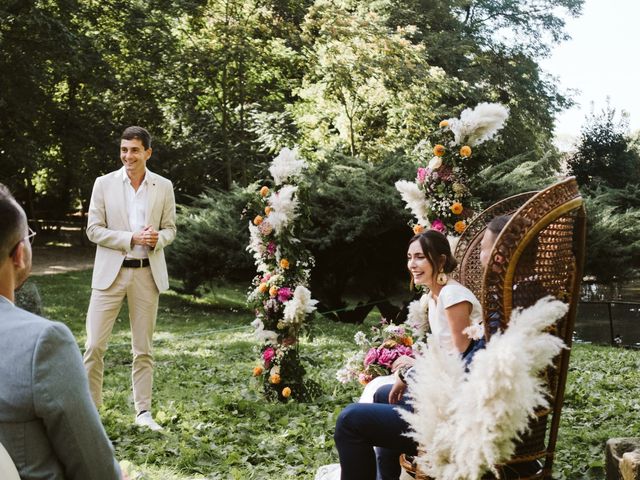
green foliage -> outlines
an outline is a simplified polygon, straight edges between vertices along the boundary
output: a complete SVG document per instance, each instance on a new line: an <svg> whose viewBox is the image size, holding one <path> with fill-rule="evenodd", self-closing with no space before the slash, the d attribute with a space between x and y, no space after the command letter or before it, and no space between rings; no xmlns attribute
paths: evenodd
<svg viewBox="0 0 640 480"><path fill-rule="evenodd" d="M594 113L587 117L586 122L583 126L577 150L568 160L569 171L575 176L579 184L587 191L593 191L600 186L615 188L624 188L627 184L640 184L640 151L633 148L633 143L628 132L628 121L623 116L621 120L616 120L616 111L609 106L600 113Z"/></svg>
<svg viewBox="0 0 640 480"><path fill-rule="evenodd" d="M179 233L170 248L167 260L170 273L183 281L185 290L194 293L199 286L214 288L209 282L218 279L250 279L253 269L251 257L246 251L248 240L247 224L242 218L242 212L250 196L246 190L236 187L229 192L222 192L210 189L194 200L191 206L180 206L177 218L177 228Z"/></svg>
<svg viewBox="0 0 640 480"><path fill-rule="evenodd" d="M617 348L577 345L572 350L564 406L562 412L559 437L554 467L554 479L604 478L604 447L607 439L617 437L640 437L640 424L637 419L640 408L640 365L636 351Z"/></svg>
<svg viewBox="0 0 640 480"><path fill-rule="evenodd" d="M500 200L519 193L536 190L540 190L556 182L558 178L560 170L558 153L554 150L550 150L540 158L535 151L523 153L483 168L475 175L470 178L471 182L470 189L477 198L481 199L486 207Z"/></svg>
<svg viewBox="0 0 640 480"><path fill-rule="evenodd" d="M370 299L385 298L396 289L399 280L407 277L404 262L407 242L412 230L407 225L410 216L409 212L404 210L400 198L394 186L395 181L415 175L415 166L412 160L404 156L391 155L374 165L335 153L324 161L318 163L310 176L312 182L309 199L311 226L302 239L309 247L316 260L316 265L312 272L312 290L314 297L331 309L345 306L344 297L348 291Z"/></svg>
<svg viewBox="0 0 640 480"><path fill-rule="evenodd" d="M499 101L511 107L511 119L492 158L509 158L521 151L543 152L551 135L553 113L568 103L539 69L537 59L552 44L564 38L563 14L578 15L583 0L547 0L543 9L533 0L418 1L370 0L265 0L120 0L100 3L92 0L10 1L0 4L0 100L0 156L2 179L27 207L29 216L56 217L87 206L94 177L118 167L116 140L125 125L142 124L154 134L154 153L150 167L174 181L179 203L208 189L230 190L235 182L243 186L263 175L268 155L284 146L300 145L302 150L322 158L324 151L338 151L373 163L399 151L407 153L426 136L434 122L483 101Z"/></svg>
<svg viewBox="0 0 640 480"><path fill-rule="evenodd" d="M640 152L637 142L628 132L628 122L624 115L618 120L614 109L609 106L602 111L588 116L582 130L581 137L577 149L567 160L570 173L575 175L587 200L587 250L585 272L597 276L599 281L607 282L616 279L624 279L634 276L634 271L640 264L640 231L638 225L640 202Z"/></svg>
<svg viewBox="0 0 640 480"><path fill-rule="evenodd" d="M586 198L587 218L587 253L585 263L585 273L596 276L599 281L606 282L631 278L637 275L637 269L640 265L640 185L629 185L623 189L615 189L600 187Z"/></svg>
<svg viewBox="0 0 640 480"><path fill-rule="evenodd" d="M441 69L431 68L426 61L424 44L411 42L415 27L397 28L387 26L385 17L381 15L367 2L332 2L317 0L310 10L302 27L304 36L310 46L306 52L310 66L303 79L299 93L301 100L294 108L303 141L308 147L332 150L336 149L351 156L373 161L399 148L410 148L426 135L424 127L429 117L436 114L448 91L463 88L455 78L447 78Z"/></svg>
<svg viewBox="0 0 640 480"><path fill-rule="evenodd" d="M341 409L360 395L362 389L354 384L342 385L334 378L345 359L357 349L353 341L354 333L376 324L379 318L369 318L364 326L345 325L321 319L317 322L313 339L303 338L304 350L313 361L303 359L310 377L321 385L325 394L308 403L270 403L263 400L259 384L250 378L256 347L248 326L252 313L240 307L244 302L244 284L219 286L214 295L198 298L170 291L162 295L155 339L154 415L165 428L163 434L141 430L133 425L134 410L130 386L130 341L126 304L117 321L106 358L105 383L105 403L100 412L108 434L114 443L117 458L125 463L125 469L137 480L253 479L312 480L318 466L338 461L332 438L336 419ZM590 476L601 479L605 440L612 437L640 436L640 426L637 419L640 408L640 365L635 351L578 344L573 347L554 467L554 478L576 480ZM84 318L90 295L90 271L37 277L48 317L65 322L82 345L85 338ZM76 301L68 302L71 291Z"/></svg>
<svg viewBox="0 0 640 480"><path fill-rule="evenodd" d="M404 257L407 241L412 231L407 226L410 214L403 207L394 186L395 180L412 177L415 173L414 161L404 156L390 156L374 165L338 154L334 154L311 165L306 177L309 185L301 191L304 210L302 221L307 225L300 236L303 247L309 249L315 258L315 266L312 271L311 286L313 297L321 301L324 307L336 308L344 306L344 296L348 291L374 298L387 297L396 287L399 279L405 279ZM247 226L256 213L242 212L249 200L257 195L258 185L254 184L244 189L236 188L229 192L209 191L198 198L193 207L182 207L178 221L178 235L167 258L172 274L184 281L184 285L190 292L214 279L250 277L251 261L245 249L249 242Z"/></svg>

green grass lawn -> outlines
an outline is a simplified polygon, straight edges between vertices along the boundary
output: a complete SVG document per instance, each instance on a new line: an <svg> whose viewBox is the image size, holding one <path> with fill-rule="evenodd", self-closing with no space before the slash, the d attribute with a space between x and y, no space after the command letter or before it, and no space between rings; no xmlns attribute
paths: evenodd
<svg viewBox="0 0 640 480"><path fill-rule="evenodd" d="M273 404L263 401L257 382L250 376L257 354L249 323L254 319L244 304L245 286L222 285L211 296L196 298L171 291L161 296L155 343L154 415L166 430L160 434L133 427L133 404L131 391L129 331L126 305L120 313L106 357L104 404L100 413L117 455L134 479L313 479L317 466L338 461L332 437L336 416L344 406L359 396L360 387L354 384L345 386L335 381L335 372L354 349L353 334L362 327L335 323L317 316L312 336L302 341L302 354L309 359L307 366L309 376L321 384L324 394L312 403ZM620 436L640 436L640 352L576 344L573 352L556 458L555 478L602 478L604 442L609 438ZM47 317L64 322L70 327L82 348L85 339L84 320L90 294L90 271L33 277L39 289ZM372 324L378 319L372 314L366 323Z"/></svg>

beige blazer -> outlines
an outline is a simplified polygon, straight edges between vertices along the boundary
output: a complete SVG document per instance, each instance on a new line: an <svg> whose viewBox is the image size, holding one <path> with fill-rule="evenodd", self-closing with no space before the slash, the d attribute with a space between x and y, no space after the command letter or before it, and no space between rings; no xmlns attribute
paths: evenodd
<svg viewBox="0 0 640 480"><path fill-rule="evenodd" d="M129 224L124 183L121 169L96 179L92 193L88 215L87 237L97 245L92 281L92 288L103 290L110 287L118 274L127 253L131 251L131 240L133 233ZM176 213L174 192L171 181L147 170L148 190L145 225L151 224L160 234L155 248L148 253L153 278L160 292L169 289L167 268L163 249L174 241L176 233L175 219Z"/></svg>

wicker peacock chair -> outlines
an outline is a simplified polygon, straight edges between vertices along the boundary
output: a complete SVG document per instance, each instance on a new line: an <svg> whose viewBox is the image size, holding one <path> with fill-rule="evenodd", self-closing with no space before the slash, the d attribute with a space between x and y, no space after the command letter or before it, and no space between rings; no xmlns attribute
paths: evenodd
<svg viewBox="0 0 640 480"><path fill-rule="evenodd" d="M531 192L513 196L495 204L478 215L469 225L457 244L455 255L459 262L459 267L454 276L476 294L482 304L486 339L498 329L503 330L507 327L513 308L530 306L545 295L551 295L569 304L568 313L553 326L552 332L563 340L567 347L571 346L583 264L586 227L584 206L574 178L570 177L539 192ZM544 374L549 393L550 408L538 411L529 425L530 430L517 445L514 456L502 465L496 466L500 479L521 478L551 478L552 469L570 353L568 348L555 358L553 364ZM487 224L494 216L512 214L511 218L498 237L492 251L490 264L486 271L482 268L479 258L481 240ZM416 479L429 479L426 475L416 471L415 464L402 455L400 464ZM498 325L488 319L498 319Z"/></svg>

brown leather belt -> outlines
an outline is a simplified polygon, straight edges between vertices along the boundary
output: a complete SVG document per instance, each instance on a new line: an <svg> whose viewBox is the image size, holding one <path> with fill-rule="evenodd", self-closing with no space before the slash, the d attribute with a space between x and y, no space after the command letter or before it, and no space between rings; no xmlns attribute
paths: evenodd
<svg viewBox="0 0 640 480"><path fill-rule="evenodd" d="M143 259L125 259L122 264L122 267L127 268L140 268L149 266L149 261L148 257Z"/></svg>

